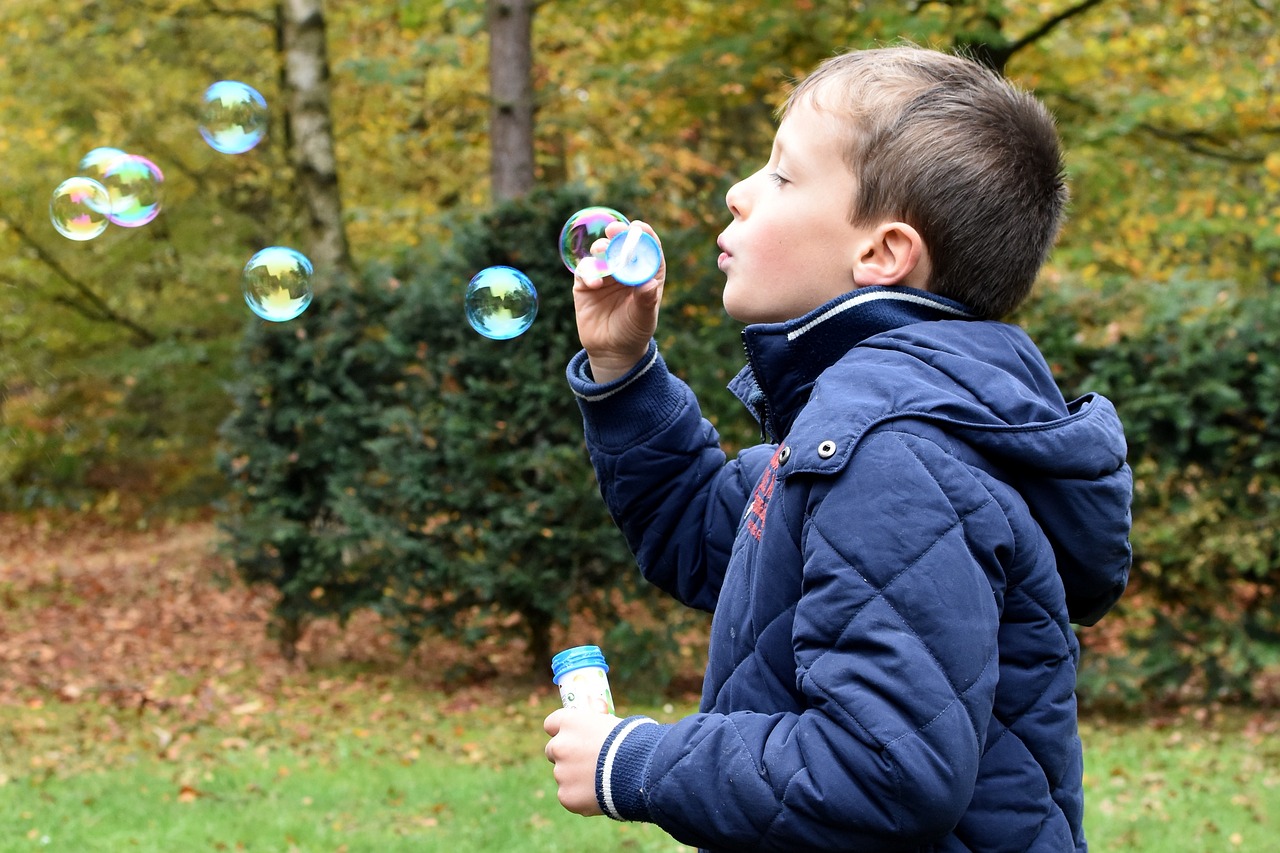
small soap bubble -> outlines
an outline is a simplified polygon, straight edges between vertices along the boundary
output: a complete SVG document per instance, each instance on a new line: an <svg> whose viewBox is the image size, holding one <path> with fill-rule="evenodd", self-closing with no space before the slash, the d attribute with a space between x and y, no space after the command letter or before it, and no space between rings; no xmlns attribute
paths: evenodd
<svg viewBox="0 0 1280 853"><path fill-rule="evenodd" d="M639 225L632 225L625 231L619 233L612 238L607 245L604 256L609 275L620 284L631 286L641 285L651 280L659 271L662 261L662 252L654 237L640 229Z"/></svg>
<svg viewBox="0 0 1280 853"><path fill-rule="evenodd" d="M154 220L161 209L161 188L164 178L163 173L155 163L141 155L123 154L106 163L101 181L108 191L110 198L110 209L108 217L112 223L125 227L139 227Z"/></svg>
<svg viewBox="0 0 1280 853"><path fill-rule="evenodd" d="M295 318L303 312L313 299L312 279L314 267L307 257L292 248L273 246L261 250L252 256L244 268L243 281L243 293L246 304L260 318L274 322L284 322Z"/></svg>
<svg viewBox="0 0 1280 853"><path fill-rule="evenodd" d="M495 266L481 270L469 281L464 300L467 320L477 333L494 340L511 339L525 332L532 324L537 314L538 298L534 285L523 272L508 266Z"/></svg>
<svg viewBox="0 0 1280 853"><path fill-rule="evenodd" d="M244 83L225 80L216 82L207 88L203 95L199 129L206 142L217 152L229 154L242 154L255 147L264 137L267 127L267 107L265 99L256 89Z"/></svg>
<svg viewBox="0 0 1280 853"><path fill-rule="evenodd" d="M606 240L605 228L616 221L629 226L629 221L621 212L605 207L595 206L579 210L568 219L561 230L559 241L561 257L567 268L572 272L579 272L579 266L584 259L594 258L596 266L595 272L602 277L607 274L607 265L603 257L604 240Z"/></svg>
<svg viewBox="0 0 1280 853"><path fill-rule="evenodd" d="M50 203L50 219L56 230L64 236L74 241L87 241L103 233L109 223L110 196L105 186L90 177L76 176L63 181L53 192Z"/></svg>
<svg viewBox="0 0 1280 853"><path fill-rule="evenodd" d="M121 149L112 147L97 147L88 152L81 160L79 164L79 174L93 179L102 182L107 170L113 161L119 158L128 156L126 152Z"/></svg>

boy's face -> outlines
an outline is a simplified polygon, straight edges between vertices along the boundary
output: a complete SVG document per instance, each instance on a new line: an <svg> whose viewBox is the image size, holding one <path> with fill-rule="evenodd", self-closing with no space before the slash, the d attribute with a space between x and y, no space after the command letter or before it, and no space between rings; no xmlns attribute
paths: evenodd
<svg viewBox="0 0 1280 853"><path fill-rule="evenodd" d="M777 130L770 159L762 169L731 187L725 199L734 219L717 240L722 251L717 264L726 277L723 301L727 314L744 323L780 322L798 317L858 286L853 277L860 239L866 237L867 230L849 225L848 214L856 183L840 152L840 129L832 115L818 110L807 99L794 103Z"/></svg>

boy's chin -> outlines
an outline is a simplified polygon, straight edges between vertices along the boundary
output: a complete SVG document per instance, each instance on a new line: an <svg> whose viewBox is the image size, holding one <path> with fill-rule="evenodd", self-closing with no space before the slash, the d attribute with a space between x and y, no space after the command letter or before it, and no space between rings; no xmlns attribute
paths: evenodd
<svg viewBox="0 0 1280 853"><path fill-rule="evenodd" d="M740 286L735 286L731 281L726 283L725 287L722 293L722 303L727 316L743 324L749 324L763 322L761 318L761 306L753 305L748 297L750 292L744 293Z"/></svg>
<svg viewBox="0 0 1280 853"><path fill-rule="evenodd" d="M774 323L789 320L790 316L781 316L777 309L770 311L764 306L745 304L740 300L735 298L727 289L722 298L722 303L727 315L734 320L745 325Z"/></svg>
<svg viewBox="0 0 1280 853"><path fill-rule="evenodd" d="M727 292L722 298L723 306L726 313L731 319L744 324L749 324L759 321L749 318L752 316L751 312L745 310L732 299Z"/></svg>

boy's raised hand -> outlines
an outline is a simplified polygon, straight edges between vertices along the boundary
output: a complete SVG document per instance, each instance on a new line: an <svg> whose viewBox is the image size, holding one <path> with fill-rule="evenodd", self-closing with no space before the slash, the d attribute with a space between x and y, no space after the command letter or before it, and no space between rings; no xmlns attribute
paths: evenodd
<svg viewBox="0 0 1280 853"><path fill-rule="evenodd" d="M574 302L579 338L587 354L593 378L597 383L605 383L623 376L644 357L656 329L666 271L665 258L653 279L637 287L621 285L610 277L598 278L594 271L594 261L590 258L580 264L574 276ZM611 238L627 228L623 223L612 223L606 230L606 237ZM657 239L657 235L647 223L635 221L643 230Z"/></svg>

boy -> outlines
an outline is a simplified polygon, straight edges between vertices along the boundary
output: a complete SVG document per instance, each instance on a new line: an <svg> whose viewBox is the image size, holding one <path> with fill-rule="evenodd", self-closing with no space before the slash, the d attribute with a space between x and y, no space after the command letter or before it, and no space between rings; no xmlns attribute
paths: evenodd
<svg viewBox="0 0 1280 853"><path fill-rule="evenodd" d="M1074 696L1079 647L1069 622L1092 624L1118 599L1128 579L1131 480L1122 428L1109 401L1092 393L1068 405L1036 348L1022 330L998 321L1024 300L1056 236L1067 195L1054 121L1039 102L970 60L912 46L852 52L829 60L796 88L784 107L769 163L726 194L732 220L719 239L725 311L743 323L748 365L730 386L758 418L771 442L726 461L689 388L668 372L653 343L665 270L639 290L577 276L573 290L582 351L568 366L602 493L648 579L689 605L714 612L701 711L674 724L557 709L544 722L560 800L572 812L656 823L684 843L715 851L1084 851L1082 765Z"/></svg>

